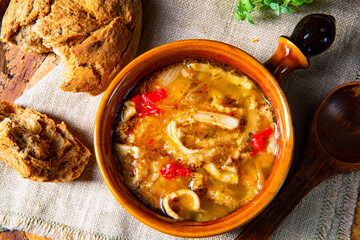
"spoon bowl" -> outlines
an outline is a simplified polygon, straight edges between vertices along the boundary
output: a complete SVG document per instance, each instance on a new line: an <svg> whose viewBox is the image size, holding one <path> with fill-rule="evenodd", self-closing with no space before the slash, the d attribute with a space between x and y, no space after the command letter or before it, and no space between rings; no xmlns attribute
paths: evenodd
<svg viewBox="0 0 360 240"><path fill-rule="evenodd" d="M320 107L317 120L317 132L320 143L323 149L333 158L345 163L355 163L360 161L360 83L350 83L337 89L325 99Z"/></svg>
<svg viewBox="0 0 360 240"><path fill-rule="evenodd" d="M284 186L279 194L266 210L259 215L236 239L269 239L273 233L287 216L292 212L306 194L323 181L335 175L353 170L360 169L360 82L352 82L340 86L332 91L321 103L316 112L310 130L307 147L304 156L303 160L300 164L299 168L288 184Z"/></svg>

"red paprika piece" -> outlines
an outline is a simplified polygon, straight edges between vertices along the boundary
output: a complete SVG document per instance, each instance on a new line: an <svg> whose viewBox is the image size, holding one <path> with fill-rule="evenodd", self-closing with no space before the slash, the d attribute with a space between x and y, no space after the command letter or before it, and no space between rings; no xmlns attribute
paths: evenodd
<svg viewBox="0 0 360 240"><path fill-rule="evenodd" d="M253 157L260 151L264 150L266 147L266 145L265 145L268 138L272 133L273 135L273 130L270 126L263 131L252 136L252 137L250 140L250 145L253 147L252 156Z"/></svg>
<svg viewBox="0 0 360 240"><path fill-rule="evenodd" d="M209 85L205 84L204 89L204 93L207 93L208 92L210 88Z"/></svg>
<svg viewBox="0 0 360 240"><path fill-rule="evenodd" d="M190 176L191 172L191 169L187 169L182 165L178 163L167 163L160 171L160 172L164 178L169 179L173 179L177 176Z"/></svg>
<svg viewBox="0 0 360 240"><path fill-rule="evenodd" d="M168 96L167 95L164 89L160 89L158 90L150 93L144 94L139 94L132 98L132 100L135 104L136 111L138 117L141 117L153 115L160 116L162 111L161 109L156 107L154 103L155 102L159 101L166 98Z"/></svg>
<svg viewBox="0 0 360 240"><path fill-rule="evenodd" d="M155 107L155 108L145 110L138 112L137 110L138 114L137 113L138 117L141 117L153 115L160 116L162 111L161 109Z"/></svg>
<svg viewBox="0 0 360 240"><path fill-rule="evenodd" d="M167 98L167 95L164 89L159 89L159 90L149 93L145 94L147 95L145 96L153 102L156 102L161 100Z"/></svg>

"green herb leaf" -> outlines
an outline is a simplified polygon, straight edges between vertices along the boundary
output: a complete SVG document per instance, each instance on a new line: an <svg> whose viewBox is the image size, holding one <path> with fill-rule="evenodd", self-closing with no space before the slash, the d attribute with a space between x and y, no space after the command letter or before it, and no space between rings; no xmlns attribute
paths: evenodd
<svg viewBox="0 0 360 240"><path fill-rule="evenodd" d="M254 24L252 13L253 14L256 10L261 16L262 12L269 11L273 11L276 15L280 15L280 13L292 13L297 11L292 7L297 7L305 3L309 4L313 2L313 0L238 0L235 16L238 22L247 20L249 23Z"/></svg>
<svg viewBox="0 0 360 240"><path fill-rule="evenodd" d="M287 7L281 6L280 10L281 8L281 13L290 13L290 9Z"/></svg>
<svg viewBox="0 0 360 240"><path fill-rule="evenodd" d="M270 6L271 3L275 3L275 1L273 0L264 0L264 4L265 4L269 6Z"/></svg>
<svg viewBox="0 0 360 240"><path fill-rule="evenodd" d="M278 9L279 9L279 4L277 3L272 3L271 2L270 7L275 10Z"/></svg>
<svg viewBox="0 0 360 240"><path fill-rule="evenodd" d="M293 0L293 3L299 6L300 5L304 3L304 0Z"/></svg>

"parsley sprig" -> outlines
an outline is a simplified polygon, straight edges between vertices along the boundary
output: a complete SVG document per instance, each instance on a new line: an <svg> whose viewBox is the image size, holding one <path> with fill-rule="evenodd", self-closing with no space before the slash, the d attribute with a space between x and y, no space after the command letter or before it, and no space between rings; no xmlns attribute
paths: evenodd
<svg viewBox="0 0 360 240"><path fill-rule="evenodd" d="M239 22L241 21L248 20L251 24L255 24L251 14L256 11L260 13L265 10L273 10L277 16L281 13L288 13L297 12L292 7L297 7L305 3L310 3L314 0L238 0L236 12L236 18Z"/></svg>

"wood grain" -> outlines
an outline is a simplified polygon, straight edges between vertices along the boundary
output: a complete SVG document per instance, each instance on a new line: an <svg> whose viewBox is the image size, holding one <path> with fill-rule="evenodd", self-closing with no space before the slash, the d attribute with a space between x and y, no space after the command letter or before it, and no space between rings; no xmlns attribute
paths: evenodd
<svg viewBox="0 0 360 240"><path fill-rule="evenodd" d="M28 89L32 86L50 71L57 65L59 61L55 54L47 54L35 55L23 52L21 49L15 46L11 46L8 44L3 44L3 49L6 67L6 71L0 73L0 99L7 101L12 102L22 95L24 91Z"/></svg>
<svg viewBox="0 0 360 240"><path fill-rule="evenodd" d="M0 233L0 240L51 240L51 239L44 237L39 237L35 235L31 234L16 230L9 230Z"/></svg>
<svg viewBox="0 0 360 240"><path fill-rule="evenodd" d="M20 231L14 230L10 231L9 229L9 231L5 231L0 234L0 240L30 240L26 237L25 233Z"/></svg>

